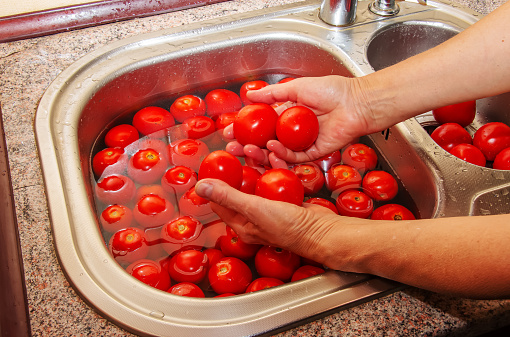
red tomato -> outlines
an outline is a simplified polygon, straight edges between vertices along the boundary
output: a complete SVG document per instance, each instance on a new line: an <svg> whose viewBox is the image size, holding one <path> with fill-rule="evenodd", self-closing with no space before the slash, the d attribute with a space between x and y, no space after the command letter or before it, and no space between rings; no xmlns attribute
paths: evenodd
<svg viewBox="0 0 510 337"><path fill-rule="evenodd" d="M215 122L216 129L219 130L223 129L227 126L233 123L236 117L237 117L238 111L234 112L223 113L219 115Z"/></svg>
<svg viewBox="0 0 510 337"><path fill-rule="evenodd" d="M125 150L129 153L135 153L140 150L147 149L152 149L158 152L158 153L164 160L168 162L168 155L167 144L163 141L159 139L149 138L144 137L138 141L128 146Z"/></svg>
<svg viewBox="0 0 510 337"><path fill-rule="evenodd" d="M194 171L197 172L202 161L209 153L209 149L205 143L199 140L187 139L182 139L173 142L169 144L168 149L169 156L169 160L173 165L178 166L184 166L188 167Z"/></svg>
<svg viewBox="0 0 510 337"><path fill-rule="evenodd" d="M262 148L265 147L268 141L276 138L276 123L278 116L275 110L270 106L264 103L255 103L243 107L239 112L233 124L234 135L239 143L243 145L252 144Z"/></svg>
<svg viewBox="0 0 510 337"><path fill-rule="evenodd" d="M188 138L193 139L204 139L214 133L216 129L214 121L210 117L204 116L195 116L197 117L192 117L185 120L182 124L186 133Z"/></svg>
<svg viewBox="0 0 510 337"><path fill-rule="evenodd" d="M336 201L336 207L340 215L352 217L363 218L368 218L371 214L373 210L373 200L365 193L358 190L348 190L341 193L338 197Z"/></svg>
<svg viewBox="0 0 510 337"><path fill-rule="evenodd" d="M118 231L111 237L108 245L110 252L119 264L129 264L141 259L146 258L149 252L149 248L146 236L143 230L138 228L130 227Z"/></svg>
<svg viewBox="0 0 510 337"><path fill-rule="evenodd" d="M240 97L243 104L246 105L252 104L253 102L249 100L246 96L247 91L252 90L257 90L262 88L268 85L268 83L264 81L260 80L257 80L253 81L246 82L241 86L240 91Z"/></svg>
<svg viewBox="0 0 510 337"><path fill-rule="evenodd" d="M180 213L182 215L188 215L192 216L200 221L205 222L215 217L215 213L212 211L211 206L209 201L197 195L193 186L192 188L185 193L179 200L178 204Z"/></svg>
<svg viewBox="0 0 510 337"><path fill-rule="evenodd" d="M485 157L481 150L474 146L470 144L460 144L452 148L450 152L453 155L463 160L476 165L480 166L485 167L486 163Z"/></svg>
<svg viewBox="0 0 510 337"><path fill-rule="evenodd" d="M276 278L286 282L290 280L293 274L299 267L301 262L300 258L297 254L281 248L272 246L262 246L255 256L255 266L259 276Z"/></svg>
<svg viewBox="0 0 510 337"><path fill-rule="evenodd" d="M203 227L202 223L190 216L182 216L172 220L161 227L161 237L164 242L163 247L170 255L177 249L182 248L182 244L192 242L198 238L202 231Z"/></svg>
<svg viewBox="0 0 510 337"><path fill-rule="evenodd" d="M464 127L472 123L475 117L476 111L476 101L469 101L466 102L450 105L435 109L432 111L435 119L439 124L452 123L457 123Z"/></svg>
<svg viewBox="0 0 510 337"><path fill-rule="evenodd" d="M284 169L270 169L263 173L257 182L256 186L255 195L263 197L272 200L282 201L294 204L300 206L302 205L304 197L304 187L300 180L292 171Z"/></svg>
<svg viewBox="0 0 510 337"><path fill-rule="evenodd" d="M449 152L452 148L459 144L471 144L472 140L471 135L460 125L456 123L446 123L438 127L432 132L431 137L436 143L444 149Z"/></svg>
<svg viewBox="0 0 510 337"><path fill-rule="evenodd" d="M161 179L161 185L165 191L171 194L175 195L179 197L186 192L195 185L198 179L197 174L193 170L188 167L182 166L176 166L167 170Z"/></svg>
<svg viewBox="0 0 510 337"><path fill-rule="evenodd" d="M133 198L135 194L136 190L134 182L129 178L119 174L107 176L98 181L95 188L96 195L99 200L105 204L128 204Z"/></svg>
<svg viewBox="0 0 510 337"><path fill-rule="evenodd" d="M319 205L329 209L335 213L338 214L338 211L335 205L330 201L323 198L317 197L313 197L315 198L311 198L305 201L305 203L311 203L309 204Z"/></svg>
<svg viewBox="0 0 510 337"><path fill-rule="evenodd" d="M342 160L343 164L352 166L358 170L362 174L370 170L375 169L378 161L377 155L375 151L367 145L359 143L357 143L349 146L343 151L342 156Z"/></svg>
<svg viewBox="0 0 510 337"><path fill-rule="evenodd" d="M170 202L174 202L175 200L175 195L173 194L168 193L163 189L161 185L153 184L155 185L142 185L138 187L136 191L134 200L137 202L143 197L146 195L151 194L157 195L162 198L165 199L169 200Z"/></svg>
<svg viewBox="0 0 510 337"><path fill-rule="evenodd" d="M165 136L165 130L175 125L175 121L172 115L166 110L162 108L153 106L149 106L140 110L135 114L133 118L132 125L143 135L147 136L149 135L154 138L161 138Z"/></svg>
<svg viewBox="0 0 510 337"><path fill-rule="evenodd" d="M176 284L170 288L167 292L175 295L190 297L204 298L206 296L205 295L198 285L188 282L182 282Z"/></svg>
<svg viewBox="0 0 510 337"><path fill-rule="evenodd" d="M241 240L235 232L229 227L226 227L227 235L220 238L220 249L222 253L226 256L235 257L243 260L247 260L255 256L261 245L255 244L248 244Z"/></svg>
<svg viewBox="0 0 510 337"><path fill-rule="evenodd" d="M127 166L128 160L128 156L122 148L106 148L97 153L93 158L92 166L94 173L98 176L102 176L104 172L104 174L122 174L125 170Z"/></svg>
<svg viewBox="0 0 510 337"><path fill-rule="evenodd" d="M506 148L498 153L498 154L495 158L493 163L493 167L494 169L503 170L510 170L510 148Z"/></svg>
<svg viewBox="0 0 510 337"><path fill-rule="evenodd" d="M510 147L510 127L504 123L498 122L492 122L484 125L478 129L475 133L473 137L473 145L480 149L485 156L487 160L491 161L495 159L496 155L505 148Z"/></svg>
<svg viewBox="0 0 510 337"><path fill-rule="evenodd" d="M242 183L240 189L242 192L250 194L255 194L255 192L256 184L261 175L261 173L256 169L252 167L246 166L242 166L243 174L243 178Z"/></svg>
<svg viewBox="0 0 510 337"><path fill-rule="evenodd" d="M127 171L129 176L136 182L140 184L152 184L161 179L168 165L167 161L160 155L158 151L149 148L149 149L140 150L133 155L130 159Z"/></svg>
<svg viewBox="0 0 510 337"><path fill-rule="evenodd" d="M219 295L213 297L215 298L217 298L226 297L234 296L237 294L229 293L226 293L222 294Z"/></svg>
<svg viewBox="0 0 510 337"><path fill-rule="evenodd" d="M361 187L362 180L362 176L356 169L349 165L335 164L328 170L325 176L326 181L326 185L329 191L334 192L337 194L349 189L357 189Z"/></svg>
<svg viewBox="0 0 510 337"><path fill-rule="evenodd" d="M207 94L205 98L205 102L207 107L207 114L211 117L219 115L223 113L234 112L239 110L242 106L242 102L239 96L235 93L229 90L225 89L214 89Z"/></svg>
<svg viewBox="0 0 510 337"><path fill-rule="evenodd" d="M200 251L192 249L180 252L171 258L167 266L171 279L180 282L198 283L204 279L207 273L208 261L207 255Z"/></svg>
<svg viewBox="0 0 510 337"><path fill-rule="evenodd" d="M393 199L397 195L398 191L398 184L394 177L387 172L383 171L370 171L363 177L362 187L365 193L373 199L379 201L387 201Z"/></svg>
<svg viewBox="0 0 510 337"><path fill-rule="evenodd" d="M111 147L118 147L123 148L139 139L139 134L137 129L133 126L129 124L121 124L114 127L107 132L104 139L106 146Z"/></svg>
<svg viewBox="0 0 510 337"><path fill-rule="evenodd" d="M414 220L415 217L410 210L401 205L395 204L386 204L375 209L372 214L371 217L372 220Z"/></svg>
<svg viewBox="0 0 510 337"><path fill-rule="evenodd" d="M133 214L136 221L145 228L161 226L175 217L175 210L173 205L167 200L155 194L148 194L140 198L133 210Z"/></svg>
<svg viewBox="0 0 510 337"><path fill-rule="evenodd" d="M283 83L291 82L289 81L296 79L292 77L288 77L286 78L281 79L278 83L280 84Z"/></svg>
<svg viewBox="0 0 510 337"><path fill-rule="evenodd" d="M218 261L225 257L225 256L221 251L221 250L213 248L208 248L203 251L203 252L208 258L208 269L215 265Z"/></svg>
<svg viewBox="0 0 510 337"><path fill-rule="evenodd" d="M319 123L317 117L313 111L306 107L302 106L294 106L284 111L278 118L276 126L276 135L278 140L286 147L294 151L303 151L310 147L316 141L319 131Z"/></svg>
<svg viewBox="0 0 510 337"><path fill-rule="evenodd" d="M167 271L158 263L152 260L147 259L143 259L134 262L127 267L126 270L127 272L140 281L148 285L157 289L166 291L171 285L171 280L169 275Z"/></svg>
<svg viewBox="0 0 510 337"><path fill-rule="evenodd" d="M323 172L328 172L328 170L335 164L339 164L342 160L342 156L338 150L337 150L321 158L317 159L313 161L315 164L319 165Z"/></svg>
<svg viewBox="0 0 510 337"><path fill-rule="evenodd" d="M199 180L207 178L212 178L222 180L238 190L242 186L243 176L243 172L242 165L238 158L227 152L222 150L218 150L210 153L202 162L199 169L198 176Z"/></svg>
<svg viewBox="0 0 510 337"><path fill-rule="evenodd" d="M246 289L252 280L252 274L250 269L246 263L239 259L232 257L226 257L219 260L215 265L211 267L208 273L208 279L211 286L214 291L219 294L231 293L236 294L244 293Z"/></svg>
<svg viewBox="0 0 510 337"><path fill-rule="evenodd" d="M249 293L262 290L265 289L278 286L284 284L284 282L280 280L275 278L265 277L260 277L251 282L247 289L245 293Z"/></svg>
<svg viewBox="0 0 510 337"><path fill-rule="evenodd" d="M185 95L178 98L174 101L170 107L170 112L177 122L182 123L187 119L192 117L201 116L205 116L206 106L205 101L198 97L194 95Z"/></svg>
<svg viewBox="0 0 510 337"><path fill-rule="evenodd" d="M325 179L323 174L320 168L315 164L311 162L295 165L291 169L301 181L303 185L304 189L305 196L310 196L316 194L324 185Z"/></svg>
<svg viewBox="0 0 510 337"><path fill-rule="evenodd" d="M128 207L121 205L115 204L109 206L101 212L100 222L102 226L103 230L108 232L113 233L117 231L132 226L133 215L131 209L127 208Z"/></svg>
<svg viewBox="0 0 510 337"><path fill-rule="evenodd" d="M315 266L309 265L303 265L296 270L292 276L291 281L292 282L296 281L310 277L324 273L325 273L325 270L321 268Z"/></svg>

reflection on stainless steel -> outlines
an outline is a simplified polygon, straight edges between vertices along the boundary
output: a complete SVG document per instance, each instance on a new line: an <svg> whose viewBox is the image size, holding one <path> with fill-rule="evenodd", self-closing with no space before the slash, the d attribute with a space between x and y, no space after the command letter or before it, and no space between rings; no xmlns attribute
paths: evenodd
<svg viewBox="0 0 510 337"><path fill-rule="evenodd" d="M325 22L331 25L338 26L344 26L351 25L355 20L358 0L323 0L320 9L319 17Z"/></svg>
<svg viewBox="0 0 510 337"><path fill-rule="evenodd" d="M368 2L360 1L357 22L347 27L331 27L318 18L320 1L316 0L229 17L140 36L113 43L86 56L69 67L51 84L41 101L36 117L36 130L57 252L64 271L81 296L101 313L122 327L146 335L203 336L249 335L263 333L332 309L349 305L395 290L400 285L372 276L330 271L324 275L250 294L219 299L197 299L170 295L140 283L123 270L108 253L100 233L92 196L90 160L97 136L115 122L121 121L148 103L166 102L181 93L262 77L272 82L287 76L320 76L325 75L362 76L431 47L473 24L478 19L468 13L435 2L426 6L402 1L399 15L389 18L374 16L368 9ZM383 132L370 135L367 141L377 149L387 166L399 179L415 206L415 210L422 218L504 212L508 210L510 173L477 167L455 158L436 146L420 123L422 116L404 121ZM508 117L509 95L480 100L476 124Z"/></svg>
<svg viewBox="0 0 510 337"><path fill-rule="evenodd" d="M382 16L393 16L397 14L400 10L399 6L396 2L395 0L376 0L370 4L369 7L370 11L374 13L375 14Z"/></svg>

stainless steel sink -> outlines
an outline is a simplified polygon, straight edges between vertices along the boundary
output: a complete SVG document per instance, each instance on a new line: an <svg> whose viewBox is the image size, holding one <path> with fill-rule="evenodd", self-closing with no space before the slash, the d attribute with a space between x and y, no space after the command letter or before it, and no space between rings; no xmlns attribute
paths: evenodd
<svg viewBox="0 0 510 337"><path fill-rule="evenodd" d="M257 335L314 316L361 302L397 289L401 285L377 277L330 271L324 275L246 295L216 299L185 298L167 294L140 283L125 272L108 253L99 228L92 194L93 178L90 162L99 135L111 125L130 116L136 110L148 104L166 104L179 94L227 85L234 86L252 78L262 78L273 82L285 76L319 76L333 74L348 76L362 76L436 45L477 21L477 17L471 13L434 2L427 6L403 1L398 17L379 18L367 10L368 2L359 2L357 20L352 26L340 28L328 26L318 18L319 0L242 14L140 36L113 43L86 56L69 67L52 83L40 102L35 124L57 252L62 266L71 283L87 302L115 323L129 330L143 335L206 336ZM480 204L495 203L496 194L502 206L493 206L488 212L508 210L508 191L504 181L510 181L510 173L474 167L450 156L436 146L422 126L428 118L411 119L380 133L370 135L366 141L374 146L384 159L384 165L398 177L421 218L484 213ZM495 119L503 108L508 109L508 95L480 101L480 118Z"/></svg>

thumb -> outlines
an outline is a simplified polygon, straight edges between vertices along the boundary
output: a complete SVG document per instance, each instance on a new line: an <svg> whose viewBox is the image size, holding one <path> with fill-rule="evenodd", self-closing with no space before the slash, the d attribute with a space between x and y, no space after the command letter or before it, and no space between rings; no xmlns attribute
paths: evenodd
<svg viewBox="0 0 510 337"><path fill-rule="evenodd" d="M223 181L216 179L203 179L198 181L195 187L195 191L198 195L219 205L240 213L246 207L245 204L248 203L248 199L253 197L252 195L248 195L232 187Z"/></svg>

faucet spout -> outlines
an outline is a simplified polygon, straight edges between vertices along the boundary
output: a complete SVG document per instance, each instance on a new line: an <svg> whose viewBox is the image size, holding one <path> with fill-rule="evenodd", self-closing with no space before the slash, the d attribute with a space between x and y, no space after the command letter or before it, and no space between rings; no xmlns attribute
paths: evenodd
<svg viewBox="0 0 510 337"><path fill-rule="evenodd" d="M325 22L331 25L338 26L346 26L351 24L354 22L356 15L357 0L323 0L320 10L319 17Z"/></svg>

